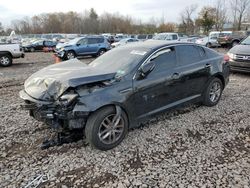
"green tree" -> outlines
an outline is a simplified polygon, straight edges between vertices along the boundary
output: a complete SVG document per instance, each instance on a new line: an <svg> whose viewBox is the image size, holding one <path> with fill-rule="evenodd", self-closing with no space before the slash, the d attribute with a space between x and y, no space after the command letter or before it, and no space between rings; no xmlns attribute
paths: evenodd
<svg viewBox="0 0 250 188"><path fill-rule="evenodd" d="M215 24L215 18L216 12L216 8L208 6L204 6L206 7L203 7L199 13L199 16L197 20L196 19L197 26L201 26L206 34L210 31Z"/></svg>

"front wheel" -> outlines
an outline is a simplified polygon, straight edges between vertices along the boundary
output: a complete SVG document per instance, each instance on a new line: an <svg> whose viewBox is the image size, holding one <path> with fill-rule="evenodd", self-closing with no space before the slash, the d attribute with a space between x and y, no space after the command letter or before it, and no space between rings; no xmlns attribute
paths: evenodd
<svg viewBox="0 0 250 188"><path fill-rule="evenodd" d="M128 131L128 120L126 114L122 111L119 113L117 113L115 108L110 106L111 107L106 107L99 110L90 115L85 128L85 134L87 142L92 146L103 151L111 149L120 144L126 135Z"/></svg>
<svg viewBox="0 0 250 188"><path fill-rule="evenodd" d="M215 106L219 101L221 97L223 89L223 85L220 79L216 78L215 78L211 80L206 89L204 93L203 104L207 106Z"/></svg>
<svg viewBox="0 0 250 188"><path fill-rule="evenodd" d="M74 52L75 51L68 51L66 54L66 58L67 60L74 59L76 56Z"/></svg>
<svg viewBox="0 0 250 188"><path fill-rule="evenodd" d="M10 55L6 54L7 55L0 55L0 65L6 67L13 65L12 64L12 57Z"/></svg>

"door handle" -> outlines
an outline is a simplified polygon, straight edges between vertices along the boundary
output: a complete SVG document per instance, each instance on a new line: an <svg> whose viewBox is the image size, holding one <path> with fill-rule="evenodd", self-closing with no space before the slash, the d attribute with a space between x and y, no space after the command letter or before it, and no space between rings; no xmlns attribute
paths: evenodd
<svg viewBox="0 0 250 188"><path fill-rule="evenodd" d="M171 76L173 77L171 78L175 80L180 78L180 77L179 73L175 73Z"/></svg>
<svg viewBox="0 0 250 188"><path fill-rule="evenodd" d="M205 68L210 68L211 66L211 64L207 64L206 63Z"/></svg>

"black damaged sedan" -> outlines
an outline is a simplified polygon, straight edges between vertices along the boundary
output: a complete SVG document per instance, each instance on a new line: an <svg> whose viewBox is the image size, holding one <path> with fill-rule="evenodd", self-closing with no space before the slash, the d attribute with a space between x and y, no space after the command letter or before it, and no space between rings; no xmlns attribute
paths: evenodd
<svg viewBox="0 0 250 188"><path fill-rule="evenodd" d="M20 96L26 103L22 106L28 110L30 115L39 121L45 122L46 124L55 129L64 132L75 130L83 131L87 141L93 146L101 150L108 150L118 145L124 138L130 128L138 127L140 123L159 113L181 105L192 102L201 102L207 106L213 106L217 104L221 98L222 92L229 80L229 66L226 58L222 55L208 48L189 43L168 43L164 41L148 41L140 43L131 44L114 49L106 53L95 60L88 65L76 59L70 60L62 63L49 66L37 72L25 81L24 90L20 91Z"/></svg>

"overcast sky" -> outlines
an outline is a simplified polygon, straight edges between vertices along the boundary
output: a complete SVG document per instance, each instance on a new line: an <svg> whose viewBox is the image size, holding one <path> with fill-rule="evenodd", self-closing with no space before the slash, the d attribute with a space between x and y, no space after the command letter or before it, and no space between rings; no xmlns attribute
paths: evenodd
<svg viewBox="0 0 250 188"><path fill-rule="evenodd" d="M179 14L185 7L192 4L196 4L200 7L206 5L210 5L216 0L125 0L121 1L117 0L35 0L31 1L25 0L0 0L0 20L5 26L9 25L11 20L15 19L19 19L25 16L31 16L42 13L55 12L64 12L71 11L82 12L86 9L94 8L98 14L102 14L103 12L116 13L118 12L123 15L128 15L134 18L139 19L145 22L153 17L158 18L162 18L164 14L165 20L171 22L178 22L180 17Z"/></svg>

